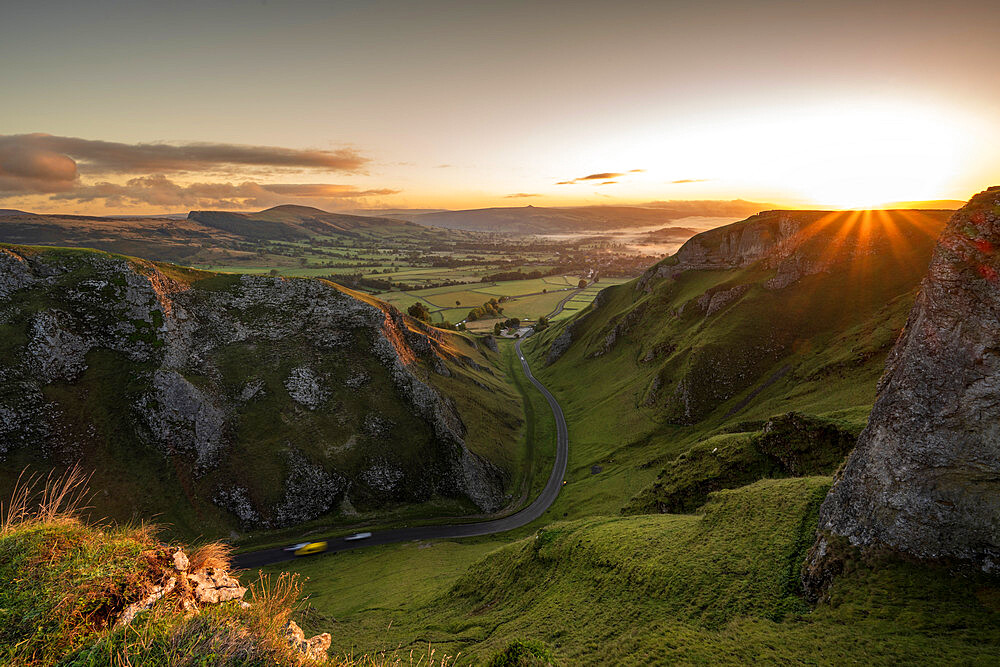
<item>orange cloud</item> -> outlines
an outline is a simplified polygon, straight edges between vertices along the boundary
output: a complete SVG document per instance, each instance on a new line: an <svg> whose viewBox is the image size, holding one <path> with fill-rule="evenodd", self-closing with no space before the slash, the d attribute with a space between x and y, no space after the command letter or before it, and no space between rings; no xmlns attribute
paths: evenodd
<svg viewBox="0 0 1000 667"><path fill-rule="evenodd" d="M83 203L101 201L110 207L137 205L168 206L183 206L201 208L233 208L264 207L287 202L291 199L304 199L317 204L324 200L338 200L362 198L372 196L396 194L398 190L385 188L361 190L349 185L331 184L264 184L253 182L235 183L201 183L179 184L163 175L155 175L130 179L124 184L105 182L77 187L70 191L54 194L50 199Z"/></svg>
<svg viewBox="0 0 1000 667"><path fill-rule="evenodd" d="M610 184L611 180L609 180L625 176L630 173L640 173L646 171L643 169L633 169L626 172L606 172L594 173L586 176L564 181L557 182L556 185L563 185L576 184L582 182L598 180L606 182L602 184Z"/></svg>

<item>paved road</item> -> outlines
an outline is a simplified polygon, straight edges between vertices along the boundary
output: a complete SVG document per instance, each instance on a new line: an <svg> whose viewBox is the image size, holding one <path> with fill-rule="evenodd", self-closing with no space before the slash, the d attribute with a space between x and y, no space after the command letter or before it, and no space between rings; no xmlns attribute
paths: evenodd
<svg viewBox="0 0 1000 667"><path fill-rule="evenodd" d="M450 539L485 535L504 532L523 526L540 517L552 504L560 492L568 461L568 431L562 409L552 395L532 374L529 366L521 350L521 340L517 340L516 350L526 376L548 401L556 421L557 429L557 451L554 466L546 485L541 493L528 507L508 517L478 523L451 525L428 526L375 531L370 538L348 542L340 538L328 538L328 553L364 547L418 540ZM294 557L280 547L238 554L233 558L234 564L239 568L247 569L294 559Z"/></svg>
<svg viewBox="0 0 1000 667"><path fill-rule="evenodd" d="M556 307L546 318L550 320L560 313L563 309L566 303L585 288L577 288L568 295L558 303Z"/></svg>

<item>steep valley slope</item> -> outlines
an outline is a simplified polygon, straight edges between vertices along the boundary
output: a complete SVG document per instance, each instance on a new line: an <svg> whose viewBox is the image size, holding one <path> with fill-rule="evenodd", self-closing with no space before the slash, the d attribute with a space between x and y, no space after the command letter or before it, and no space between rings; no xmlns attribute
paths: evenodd
<svg viewBox="0 0 1000 667"><path fill-rule="evenodd" d="M708 492L741 485L762 477L832 473L850 450L867 417L885 358L903 325L937 238L952 211L771 211L692 237L675 255L655 265L631 283L603 290L590 308L529 342L540 374L572 414L574 450L579 458L571 463L582 478L590 470L650 480L648 471L663 469L659 479L635 498L627 511L691 511L704 501ZM597 476L579 483L600 486Z"/></svg>
<svg viewBox="0 0 1000 667"><path fill-rule="evenodd" d="M421 507L415 516L493 513L510 504L518 483L517 451L523 420L520 400L507 381L501 356L466 337L426 326L388 305L324 281L215 274L94 251L0 245L0 457L5 458L0 476L0 496L6 496L23 466L42 469L80 463L92 476L94 514L120 519L156 519L182 535L219 535L235 531L281 528L313 520L346 521L390 515L400 507Z"/></svg>

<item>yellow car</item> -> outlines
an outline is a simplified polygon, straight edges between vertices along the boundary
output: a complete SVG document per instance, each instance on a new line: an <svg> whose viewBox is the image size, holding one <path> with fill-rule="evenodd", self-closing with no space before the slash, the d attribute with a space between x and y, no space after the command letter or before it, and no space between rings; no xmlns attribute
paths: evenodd
<svg viewBox="0 0 1000 667"><path fill-rule="evenodd" d="M287 551L291 551L296 556L306 556L321 553L326 551L328 547L328 543L325 541L318 541L316 542L306 542L291 546L285 549Z"/></svg>

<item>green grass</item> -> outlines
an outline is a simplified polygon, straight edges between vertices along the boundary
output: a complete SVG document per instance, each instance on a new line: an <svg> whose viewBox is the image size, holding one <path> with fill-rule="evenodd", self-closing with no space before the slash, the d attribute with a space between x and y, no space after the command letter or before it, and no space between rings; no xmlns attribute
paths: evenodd
<svg viewBox="0 0 1000 667"><path fill-rule="evenodd" d="M335 557L293 566L311 577L304 586L319 614L335 616L341 644L361 652L431 643L443 650L482 660L519 638L542 642L565 664L736 663L749 661L890 664L900 662L988 664L1000 639L1000 581L983 575L888 560L868 565L859 561L834 587L830 602L811 609L799 595L799 569L812 538L819 504L829 485L829 477L762 481L743 488L714 494L699 515L650 515L624 518L596 517L547 525L535 534L486 554L478 563L472 558L493 545L487 542L412 544ZM359 591L356 583L370 579L372 573L381 573L372 595ZM466 573L456 579L453 571L463 568ZM399 583L388 587L383 576Z"/></svg>
<svg viewBox="0 0 1000 667"><path fill-rule="evenodd" d="M175 665L255 665L260 666L303 665L281 634L298 596L297 584L287 577L250 583L246 608L236 600L201 608L198 614L186 613L181 605L182 599L198 607L181 575L174 568L170 552L147 528L84 525L65 513L4 525L0 533L0 663L14 667L95 667L112 664ZM117 626L125 611L172 578L178 585L137 615L125 626Z"/></svg>

